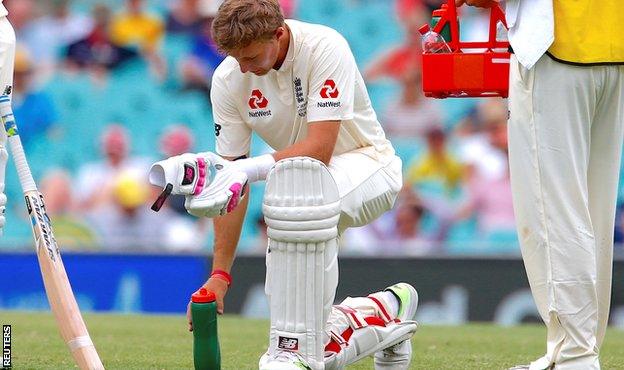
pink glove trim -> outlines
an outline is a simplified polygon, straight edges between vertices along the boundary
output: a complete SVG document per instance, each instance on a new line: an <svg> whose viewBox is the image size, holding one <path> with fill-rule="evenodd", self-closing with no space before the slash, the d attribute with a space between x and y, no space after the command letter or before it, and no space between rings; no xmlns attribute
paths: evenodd
<svg viewBox="0 0 624 370"><path fill-rule="evenodd" d="M195 195L199 195L203 189L206 179L206 163L204 159L205 158L199 157L197 158L198 172L198 180L195 187L193 194Z"/></svg>
<svg viewBox="0 0 624 370"><path fill-rule="evenodd" d="M238 204L240 199L242 188L242 184L238 183L234 183L229 189L232 193L230 200L227 205L227 211L228 213L233 211Z"/></svg>

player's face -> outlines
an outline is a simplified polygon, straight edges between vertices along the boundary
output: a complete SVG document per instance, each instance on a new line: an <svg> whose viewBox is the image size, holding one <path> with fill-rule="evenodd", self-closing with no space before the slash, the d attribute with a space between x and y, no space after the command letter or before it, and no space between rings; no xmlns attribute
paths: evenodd
<svg viewBox="0 0 624 370"><path fill-rule="evenodd" d="M240 50L240 55L237 59L242 73L250 72L260 76L267 74L273 67L277 58L277 42L273 40L261 41L255 42Z"/></svg>
<svg viewBox="0 0 624 370"><path fill-rule="evenodd" d="M239 64L242 73L250 72L256 75L261 76L265 75L278 64L278 59L280 48L279 40L283 31L278 30L275 37L268 40L256 41L245 47L230 52L229 54L237 60Z"/></svg>

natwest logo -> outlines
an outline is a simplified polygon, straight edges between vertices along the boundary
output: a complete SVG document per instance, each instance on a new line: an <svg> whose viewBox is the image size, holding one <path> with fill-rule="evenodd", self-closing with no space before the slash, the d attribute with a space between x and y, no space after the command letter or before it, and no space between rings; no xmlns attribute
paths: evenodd
<svg viewBox="0 0 624 370"><path fill-rule="evenodd" d="M250 108L253 109L263 109L267 107L269 102L267 98L263 96L262 92L258 89L254 89L251 94L251 96L248 102Z"/></svg>
<svg viewBox="0 0 624 370"><path fill-rule="evenodd" d="M339 92L334 81L331 79L327 79L329 80L326 80L323 87L320 92L321 97L325 99L333 98L337 98L339 94Z"/></svg>

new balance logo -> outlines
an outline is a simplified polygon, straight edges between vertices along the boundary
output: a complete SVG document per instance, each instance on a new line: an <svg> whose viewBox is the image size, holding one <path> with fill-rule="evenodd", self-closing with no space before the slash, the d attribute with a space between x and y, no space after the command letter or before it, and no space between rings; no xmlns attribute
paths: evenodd
<svg viewBox="0 0 624 370"><path fill-rule="evenodd" d="M339 94L339 90L338 90L334 81L330 79L329 79L327 80L326 80L323 87L320 92L321 97L325 99L333 98L337 98Z"/></svg>
<svg viewBox="0 0 624 370"><path fill-rule="evenodd" d="M251 96L248 102L250 108L253 109L263 109L267 107L269 102L259 89L254 89L251 94Z"/></svg>
<svg viewBox="0 0 624 370"><path fill-rule="evenodd" d="M286 350L294 351L298 350L298 339L285 337L280 336L278 342L278 348Z"/></svg>

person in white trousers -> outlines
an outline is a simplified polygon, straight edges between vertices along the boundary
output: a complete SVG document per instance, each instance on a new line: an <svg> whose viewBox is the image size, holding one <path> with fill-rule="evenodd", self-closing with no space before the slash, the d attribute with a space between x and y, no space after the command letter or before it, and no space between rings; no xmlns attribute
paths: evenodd
<svg viewBox="0 0 624 370"><path fill-rule="evenodd" d="M624 44L621 6L618 1L508 0L506 6L509 40L514 53L510 64L509 117L509 153L511 181L518 233L527 275L538 310L547 328L547 349L545 355L529 365L513 367L517 369L600 370L599 353L608 323L612 276L614 223L624 123ZM490 0L464 0L469 5L487 7L499 2Z"/></svg>
<svg viewBox="0 0 624 370"><path fill-rule="evenodd" d="M4 95L11 96L13 80L14 64L16 44L16 39L14 30L7 18L8 13L6 8L2 4L3 0L0 0L0 95ZM0 130L0 236L5 224L5 213L7 198L4 192L5 188L5 171L8 158L8 153L6 149L7 139L7 135L3 127Z"/></svg>

